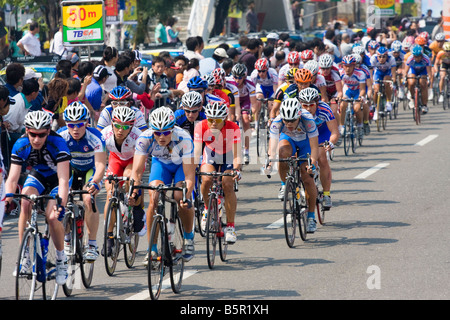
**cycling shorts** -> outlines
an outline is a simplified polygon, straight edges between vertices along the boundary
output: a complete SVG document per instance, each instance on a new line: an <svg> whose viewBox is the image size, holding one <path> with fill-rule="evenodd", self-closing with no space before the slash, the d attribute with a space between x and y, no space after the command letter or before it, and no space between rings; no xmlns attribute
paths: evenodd
<svg viewBox="0 0 450 320"><path fill-rule="evenodd" d="M418 70L414 68L410 68L408 72L408 76L410 74L417 76L424 76L428 75L427 70L426 68L422 68L419 70Z"/></svg>
<svg viewBox="0 0 450 320"><path fill-rule="evenodd" d="M234 159L232 150L230 152L223 154L219 154L212 150L208 148L204 148L204 151L201 165L208 164L213 165L215 169L215 171L219 172L223 172L227 170L232 170L233 168L233 159Z"/></svg>
<svg viewBox="0 0 450 320"><path fill-rule="evenodd" d="M32 169L28 175L24 183L24 187L33 187L37 190L40 195L45 194L54 195L58 195L58 188L59 182L58 178L57 173L53 174L49 176L44 176L37 171Z"/></svg>
<svg viewBox="0 0 450 320"><path fill-rule="evenodd" d="M291 156L295 155L298 147L299 153L298 157L306 157L307 154L311 154L311 150L309 142L309 139L299 140L301 141L295 141L290 137L284 133L280 133L280 141L283 140L287 140L290 144L292 148L292 152Z"/></svg>
<svg viewBox="0 0 450 320"><path fill-rule="evenodd" d="M378 69L376 69L374 73L373 78L374 82L382 81L386 76L392 76L392 74L391 69L385 70L387 71L382 71Z"/></svg>
<svg viewBox="0 0 450 320"><path fill-rule="evenodd" d="M256 91L257 95L259 93L264 95L264 98L269 98L273 97L275 92L274 91L273 86L263 86L259 84L257 84L256 87Z"/></svg>
<svg viewBox="0 0 450 320"><path fill-rule="evenodd" d="M133 157L127 160L121 160L114 152L110 152L108 167L106 173L107 177L109 175L117 175L118 177L122 177L125 169L127 166L133 163Z"/></svg>
<svg viewBox="0 0 450 320"><path fill-rule="evenodd" d="M350 99L357 99L359 98L360 90L358 89L353 90L348 88L349 87L344 86L343 93L344 91L344 96Z"/></svg>
<svg viewBox="0 0 450 320"><path fill-rule="evenodd" d="M95 173L95 167L85 171L81 171L74 168L72 168L72 175L69 181L69 184L73 190L82 190L85 185L92 181L93 177Z"/></svg>
<svg viewBox="0 0 450 320"><path fill-rule="evenodd" d="M240 98L240 102L241 114L249 114L251 111L251 103L250 98L249 96L245 96L247 97Z"/></svg>
<svg viewBox="0 0 450 320"><path fill-rule="evenodd" d="M319 133L318 140L318 144L321 144L325 142L325 141L329 141L331 136L331 133L327 125L325 124L323 124L323 125L319 127Z"/></svg>
<svg viewBox="0 0 450 320"><path fill-rule="evenodd" d="M442 62L441 65L441 70L445 70L450 69L450 64L449 64Z"/></svg>
<svg viewBox="0 0 450 320"><path fill-rule="evenodd" d="M161 162L157 157L153 157L151 167L149 179L149 185L153 181L158 180L162 181L166 185L170 185L173 183L174 185L179 182L185 180L185 177L183 169L183 164L176 164L172 163L168 164Z"/></svg>

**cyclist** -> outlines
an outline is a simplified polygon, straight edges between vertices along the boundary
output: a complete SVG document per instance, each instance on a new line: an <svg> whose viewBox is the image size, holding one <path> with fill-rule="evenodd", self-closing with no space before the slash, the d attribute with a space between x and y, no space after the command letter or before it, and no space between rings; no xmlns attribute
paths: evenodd
<svg viewBox="0 0 450 320"><path fill-rule="evenodd" d="M445 34L443 33L438 33L435 35L435 39L429 46L429 47L432 51L432 62L434 63L436 60L437 54L445 49L442 48L445 42Z"/></svg>
<svg viewBox="0 0 450 320"><path fill-rule="evenodd" d="M304 65L305 64L309 61L315 59L315 55L313 51L314 50L306 49L308 50L303 50L301 53L301 59Z"/></svg>
<svg viewBox="0 0 450 320"><path fill-rule="evenodd" d="M46 209L46 217L56 250L56 283L63 286L67 278L67 257L64 251L64 229L62 224L69 188L71 154L64 139L50 129L52 118L50 114L44 111L33 111L26 114L24 122L25 128L25 135L16 141L12 149L10 170L5 186L6 193L15 193L23 165L26 164L32 167L25 181L22 194L34 195L46 194L57 195L62 199L58 208L55 200L49 200ZM27 222L30 218L31 206L30 201L22 200L18 226L19 232L19 239L22 239ZM28 260L21 261L22 267L30 267L32 262ZM5 202L10 203L12 198L7 198Z"/></svg>
<svg viewBox="0 0 450 320"><path fill-rule="evenodd" d="M394 83L399 87L398 90L398 95L399 99L403 99L404 95L404 90L403 86L400 86L400 81L397 81L397 77L402 74L403 74L404 62L404 53L402 49L402 43L398 40L396 40L392 42L390 52L394 58L396 62L396 74L394 79Z"/></svg>
<svg viewBox="0 0 450 320"><path fill-rule="evenodd" d="M240 102L242 126L244 133L250 132L250 128L251 114L252 106L256 105L256 89L255 85L247 76L247 67L243 64L239 63L234 65L231 72L233 77L235 86L239 89L239 98ZM250 138L246 133L244 136L244 158L249 155Z"/></svg>
<svg viewBox="0 0 450 320"><path fill-rule="evenodd" d="M312 72L312 83L319 89L321 98L324 102L328 103L329 101L326 88L327 88L325 77L318 73L319 69L318 61L314 60L309 60L306 64L305 62L304 68Z"/></svg>
<svg viewBox="0 0 450 320"><path fill-rule="evenodd" d="M307 87L299 92L298 100L300 101L302 108L307 110L313 116L319 133L318 140L318 144L323 146L323 148L319 148L318 159L318 164L320 168L320 178L323 189L323 204L324 208L328 209L332 208L332 204L330 192L332 179L331 169L326 156L326 151L331 152L339 138L339 131L337 122L330 107L325 102L319 101L319 96L316 90ZM329 144L327 146L323 145L326 140Z"/></svg>
<svg viewBox="0 0 450 320"><path fill-rule="evenodd" d="M431 62L428 56L423 52L423 48L419 45L414 45L411 49L412 55L406 60L406 66L404 71L404 75L407 79L408 88L409 92L413 93L416 81L414 76L420 76L420 85L422 97L422 104L421 109L424 114L428 112L427 102L428 100L428 94L427 75L431 73Z"/></svg>
<svg viewBox="0 0 450 320"><path fill-rule="evenodd" d="M287 62L286 64L282 66L278 73L278 77L279 79L278 84L279 86L284 85L282 84L286 82L286 77L289 70L303 68L303 63L300 58L300 53L296 51L290 51L288 55L286 60Z"/></svg>
<svg viewBox="0 0 450 320"><path fill-rule="evenodd" d="M182 96L181 103L181 109L176 110L174 114L176 121L176 125L186 130L190 135L193 139L194 132L195 122L200 121L206 119L202 104L203 100L201 94L195 91L189 91Z"/></svg>
<svg viewBox="0 0 450 320"><path fill-rule="evenodd" d="M222 184L224 193L226 217L227 223L225 235L225 241L230 244L236 243L237 238L235 227L235 219L237 204L236 195L234 189L234 180L240 179L241 157L241 139L239 127L236 123L227 120L228 112L226 105L220 102L216 102L205 106L205 112L207 119L202 121L196 125L194 135L194 148L195 162L199 164L201 155L202 157L200 172L225 172L223 173L237 172L234 177L225 176L222 180ZM209 191L212 184L212 178L207 176L202 176L201 190L205 205L205 209L202 219L202 229L206 224L206 218L207 207L209 203Z"/></svg>
<svg viewBox="0 0 450 320"><path fill-rule="evenodd" d="M443 45L443 51L441 51L437 54L433 73L438 73L438 71L440 75L439 84L439 91L440 93L438 101L440 103L444 102L444 87L445 83L446 75L447 72L450 67L450 42L445 42Z"/></svg>
<svg viewBox="0 0 450 320"><path fill-rule="evenodd" d="M340 75L343 82L343 94L344 98L357 99L365 97L366 93L365 76L362 71L355 70L356 64L356 58L352 55L348 55L343 57L342 62L342 68L340 71ZM355 102L353 106L354 106L354 111L356 115L357 129L359 136L363 134L363 113L361 110L361 102ZM344 127L345 117L345 111L347 107L347 102L342 101L340 107L341 112L344 116L340 117L342 127L341 131ZM343 131L339 132L342 136Z"/></svg>
<svg viewBox="0 0 450 320"><path fill-rule="evenodd" d="M381 46L377 49L376 54L370 58L370 62L373 67L371 71L371 77L374 83L373 94L374 100L375 100L380 89L380 81L384 80L388 81L392 80L392 75L396 75L396 62L394 57L388 54L388 48ZM387 113L392 111L391 97L392 99L392 88L390 84L385 85L386 107ZM376 121L378 115L375 112L374 117Z"/></svg>
<svg viewBox="0 0 450 320"><path fill-rule="evenodd" d="M107 176L111 175L119 177L130 177L132 171L133 159L138 138L141 135L142 131L134 125L136 117L135 111L131 108L124 106L119 106L114 108L112 115L112 123L106 127L101 131L103 137L105 141L106 148L109 152L109 158L106 173ZM141 223L144 213L141 206L137 204L133 206L133 214L136 225L135 231L139 232L141 228ZM112 252L113 240L111 236L106 245L106 253L103 246L101 254L109 256ZM112 184L105 179L106 201L107 204L112 195ZM113 223L108 229L108 234L112 234ZM105 205L104 214L107 215L107 205Z"/></svg>
<svg viewBox="0 0 450 320"><path fill-rule="evenodd" d="M149 185L154 186L158 186L159 184L181 186L182 181L186 181L187 192L186 195L192 195L195 183L195 173L196 165L193 158L193 142L191 136L184 130L175 125L176 123L174 114L170 108L166 107L161 107L152 112L149 121L150 129L145 131L139 138L136 144L136 149L132 173L131 177L133 178L136 184L141 184L142 176L148 156L152 156L152 161L149 180ZM194 256L194 211L191 198L184 202L182 200L182 195L180 191L175 191L174 196L179 205L179 215L181 219L184 230L183 238L184 238L183 252L182 257L184 261L189 262ZM147 228L150 229L156 207L158 203L158 192L153 190L149 191L150 198L147 213ZM140 196L139 190L134 190L131 196L135 198ZM150 248L152 255L157 253L157 248ZM144 265L148 264L148 254L144 260ZM150 233L148 233L148 238L150 241Z"/></svg>
<svg viewBox="0 0 450 320"><path fill-rule="evenodd" d="M366 65L362 64L362 60L361 55L357 54L351 54L355 57L356 63L356 65L355 70L363 72L365 76L365 82L367 90L366 98L367 97L372 97L372 80L370 72ZM371 106L370 105L369 99L365 99L365 101L363 101L363 126L365 136L370 134L370 127L369 123Z"/></svg>
<svg viewBox="0 0 450 320"><path fill-rule="evenodd" d="M297 98L287 98L281 104L280 109L280 113L273 121L270 127L269 154L269 159L275 158L278 150L280 159L290 157L296 154L298 149L298 157L306 157L307 153L311 155L311 167L307 167L307 162L301 163L301 177L308 195L308 221L307 232L312 233L316 231L316 223L314 219L317 193L314 180L310 175L314 172L318 157L318 131L313 116L306 110L301 108L300 103ZM281 181L281 186L278 196L280 200L284 199L286 176L289 169L287 163L280 163L279 168L279 173ZM273 169L270 161L266 168L266 175Z"/></svg>
<svg viewBox="0 0 450 320"><path fill-rule="evenodd" d="M112 114L115 107L122 106L130 107L135 113L136 118L134 124L139 130L144 131L148 128L146 122L145 118L142 112L137 108L131 105L135 102L132 98L132 93L130 89L122 86L119 86L112 89L109 93L109 98L112 100L110 105L104 108L101 113L97 124L97 128L101 131L112 123Z"/></svg>
<svg viewBox="0 0 450 320"><path fill-rule="evenodd" d="M217 68L211 73L215 76L216 88L221 90L226 93L230 102L229 119L231 121L239 121L240 117L240 109L239 92L236 86L231 82L226 80L226 71L222 68Z"/></svg>
<svg viewBox="0 0 450 320"><path fill-rule="evenodd" d="M84 254L84 258L88 261L95 261L99 253L96 239L99 223L99 216L98 212L93 212L91 198L100 192L101 188L101 183L104 174L106 162L105 142L100 132L96 128L88 127L89 119L89 110L85 105L79 102L75 101L66 108L63 115L67 126L59 129L57 133L66 141L72 156L71 163L71 188L74 190L84 189L89 191L91 195L83 195L83 201L86 215L85 217L88 233L88 247ZM70 247L70 234L65 235L66 247Z"/></svg>

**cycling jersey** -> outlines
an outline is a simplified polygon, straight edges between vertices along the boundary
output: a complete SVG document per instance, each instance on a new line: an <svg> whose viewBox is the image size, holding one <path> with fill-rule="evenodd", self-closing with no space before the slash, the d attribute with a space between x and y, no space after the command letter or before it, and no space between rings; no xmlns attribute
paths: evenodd
<svg viewBox="0 0 450 320"><path fill-rule="evenodd" d="M392 74L391 69L392 67L396 67L396 62L394 57L390 55L388 55L388 57L384 63L380 62L377 55L373 55L370 59L370 60L372 66L375 70L374 71L373 78L374 82L380 81L384 79L384 77L393 75Z"/></svg>
<svg viewBox="0 0 450 320"><path fill-rule="evenodd" d="M98 120L97 127L100 131L107 127L108 126L112 123L112 117L113 107L110 105L103 109ZM130 108L135 111L136 119L135 117L135 122L134 126L141 130L141 131L145 131L148 128L143 113L137 108L133 106Z"/></svg>
<svg viewBox="0 0 450 320"><path fill-rule="evenodd" d="M174 114L176 121L176 125L185 130L189 133L191 137L193 137L195 124L199 121L206 119L206 116L203 110L198 111L198 116L196 120L193 122L191 122L187 119L185 111L182 109L177 109Z"/></svg>
<svg viewBox="0 0 450 320"><path fill-rule="evenodd" d="M79 171L87 171L90 169L95 167L95 153L101 152L105 152L106 148L104 139L100 131L95 128L90 127L86 127L86 132L84 136L80 139L76 140L71 136L67 127L63 127L56 132L66 141L72 156L71 163L72 167Z"/></svg>
<svg viewBox="0 0 450 320"><path fill-rule="evenodd" d="M337 93L336 83L341 81L341 79L338 71L332 70L330 72L327 76L323 75L323 71L319 68L319 74L323 76L325 80L327 88L326 87L328 98L330 98L334 97Z"/></svg>
<svg viewBox="0 0 450 320"><path fill-rule="evenodd" d="M315 79L314 85L319 88L323 86L326 86L327 84L325 78L321 74L317 74L316 77L316 81Z"/></svg>
<svg viewBox="0 0 450 320"><path fill-rule="evenodd" d="M331 121L335 119L333 112L329 106L329 105L323 102L319 102L314 116L314 120L318 129L319 136L318 141L319 145L320 144L326 141L329 141L331 134L331 133L328 127L327 122Z"/></svg>
<svg viewBox="0 0 450 320"><path fill-rule="evenodd" d="M360 85L361 83L365 83L365 77L363 72L355 69L352 74L352 75L348 76L343 69L341 70L340 71L340 76L343 83L343 85L345 89L347 88L351 90L359 90Z"/></svg>
<svg viewBox="0 0 450 320"><path fill-rule="evenodd" d="M219 89L213 89L211 93L212 95L217 97L221 99L222 102L223 100L229 109L230 106L230 101L228 95L223 90Z"/></svg>
<svg viewBox="0 0 450 320"><path fill-rule="evenodd" d="M283 83L283 84L279 86L276 92L274 97L274 101L278 102L282 102L283 98L284 100L284 96L286 89L288 89L291 84L286 82Z"/></svg>
<svg viewBox="0 0 450 320"><path fill-rule="evenodd" d="M404 59L404 53L402 52L400 52L399 56L395 57L394 58L396 62L396 67L398 68L402 66Z"/></svg>
<svg viewBox="0 0 450 320"><path fill-rule="evenodd" d="M265 98L270 98L274 94L274 90L273 87L278 85L278 75L275 69L271 68L269 68L267 72L267 77L265 78L261 78L258 73L258 70L254 69L250 76L251 80L256 84L256 93L260 93L264 95Z"/></svg>
<svg viewBox="0 0 450 320"><path fill-rule="evenodd" d="M444 69L448 69L450 66L450 53L447 54L445 51L441 51L437 54L436 59L436 60L440 60L442 65L441 67Z"/></svg>
<svg viewBox="0 0 450 320"><path fill-rule="evenodd" d="M256 94L256 87L254 83L250 80L246 78L243 82L242 87L238 87L237 83L234 81L229 81L236 86L239 92L239 99L240 103L241 113L249 113L251 109L251 102L250 97L254 97Z"/></svg>
<svg viewBox="0 0 450 320"><path fill-rule="evenodd" d="M159 161L165 164L173 164L177 165L182 164L183 159L189 158L193 158L193 143L190 134L183 129L177 126L175 126L172 133L171 142L166 146L160 146L155 139L153 135L154 130L150 129L141 134L136 143L136 155L142 155L151 156L154 158L158 158Z"/></svg>
<svg viewBox="0 0 450 320"><path fill-rule="evenodd" d="M113 153L117 155L119 159L124 160L129 160L133 158L135 150L136 142L138 138L143 132L138 128L133 126L127 137L125 139L120 147L116 145L113 128L109 125L101 131L101 133L105 141L106 149L110 151L110 154Z"/></svg>
<svg viewBox="0 0 450 320"><path fill-rule="evenodd" d="M278 73L279 82L280 81L285 81L287 72L292 68L289 64L286 64L282 66ZM295 68L301 69L304 67L303 62L300 62L298 66L294 67Z"/></svg>
<svg viewBox="0 0 450 320"><path fill-rule="evenodd" d="M409 69L408 74L419 75L427 75L427 66L431 66L431 62L429 58L429 57L424 54L423 53L422 58L418 63L415 59L413 55L410 55L407 60L406 64Z"/></svg>

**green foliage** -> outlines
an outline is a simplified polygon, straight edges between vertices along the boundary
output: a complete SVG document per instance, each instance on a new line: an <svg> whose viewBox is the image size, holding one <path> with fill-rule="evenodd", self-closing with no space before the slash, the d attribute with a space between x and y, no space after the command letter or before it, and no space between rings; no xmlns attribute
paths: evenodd
<svg viewBox="0 0 450 320"><path fill-rule="evenodd" d="M138 14L142 19L155 18L165 21L169 17L174 14L176 8L177 9L182 8L192 3L193 0L137 0Z"/></svg>

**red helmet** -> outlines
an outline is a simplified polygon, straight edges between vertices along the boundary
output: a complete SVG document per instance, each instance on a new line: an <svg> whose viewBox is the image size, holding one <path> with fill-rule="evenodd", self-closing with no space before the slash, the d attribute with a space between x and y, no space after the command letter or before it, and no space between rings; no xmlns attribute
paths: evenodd
<svg viewBox="0 0 450 320"><path fill-rule="evenodd" d="M312 60L314 57L314 53L313 51L308 49L309 50L306 50L302 51L301 55L301 59L305 62L306 61Z"/></svg>
<svg viewBox="0 0 450 320"><path fill-rule="evenodd" d="M424 31L420 33L419 36L424 38L426 42L427 44L429 40L429 36L428 32Z"/></svg>
<svg viewBox="0 0 450 320"><path fill-rule="evenodd" d="M259 58L255 63L255 69L259 71L268 70L269 68L269 62L268 60L264 58Z"/></svg>
<svg viewBox="0 0 450 320"><path fill-rule="evenodd" d="M298 65L300 61L300 54L296 51L290 51L287 57L287 62L290 64L296 64Z"/></svg>
<svg viewBox="0 0 450 320"><path fill-rule="evenodd" d="M426 44L426 39L424 37L420 36L418 36L417 38L416 36L415 42L416 44L421 45L421 46Z"/></svg>

